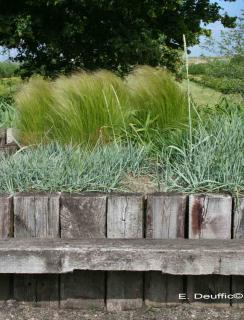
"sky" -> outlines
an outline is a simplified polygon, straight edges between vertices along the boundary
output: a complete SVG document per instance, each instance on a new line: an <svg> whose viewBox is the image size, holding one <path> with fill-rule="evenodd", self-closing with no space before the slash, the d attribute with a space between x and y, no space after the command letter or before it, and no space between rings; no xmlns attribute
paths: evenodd
<svg viewBox="0 0 244 320"><path fill-rule="evenodd" d="M213 2L218 2L223 9L222 11L227 13L231 16L240 16L241 12L241 10L244 10L244 0L236 0L236 2L226 2L223 0L217 0L215 1L210 1ZM191 52L190 56L194 56L196 57L201 55L201 54L209 56L211 56L215 55L215 53L201 48L201 44L204 43L204 37L200 37L200 45L190 48ZM208 24L206 28L211 29L214 39L218 40L220 36L221 30L225 30L224 29L220 22L215 22L217 23Z"/></svg>
<svg viewBox="0 0 244 320"><path fill-rule="evenodd" d="M241 10L244 10L244 0L237 0L234 2L226 2L223 0L211 0L211 2L218 2L221 6L223 8L223 12L227 12L229 15L234 16L240 16ZM201 48L201 45L204 41L204 37L200 37L200 45L195 46L191 48L190 47L191 52L190 56L194 56L196 57L201 55L201 54L209 56L213 56L215 53L205 50ZM217 23L207 25L207 28L212 30L213 37L217 40L219 39L221 30L223 30L224 29L220 22L215 22ZM0 61L4 61L9 57L7 56L9 55L3 54L2 55L0 51ZM12 50L11 54L14 55L16 51Z"/></svg>

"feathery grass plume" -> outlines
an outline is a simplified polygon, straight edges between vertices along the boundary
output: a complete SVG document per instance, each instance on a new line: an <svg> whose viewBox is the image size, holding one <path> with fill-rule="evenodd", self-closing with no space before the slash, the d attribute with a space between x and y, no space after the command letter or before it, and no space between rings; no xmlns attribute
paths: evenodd
<svg viewBox="0 0 244 320"><path fill-rule="evenodd" d="M51 86L49 82L38 77L32 79L19 90L15 97L16 105L16 109L17 113L14 125L19 131L19 136L18 138L21 143L25 145L38 143L42 141L47 141L49 133L53 126L52 115L52 111L53 99L51 90Z"/></svg>
<svg viewBox="0 0 244 320"><path fill-rule="evenodd" d="M102 70L93 73L83 72L75 74L70 77L61 76L55 82L50 82L40 79L31 80L16 97L18 112L16 127L21 133L20 141L24 144L32 144L42 142L56 141L62 143L71 143L75 145L83 143L93 145L99 142L105 143L125 138L129 141L133 135L136 140L146 144L157 135L165 131L166 135L170 134L170 129L175 128L180 129L182 125L187 124L187 105L185 96L171 77L166 71L145 66L136 69L125 81L108 71ZM133 133L128 134L129 130Z"/></svg>
<svg viewBox="0 0 244 320"><path fill-rule="evenodd" d="M127 85L131 96L131 104L133 109L135 109L135 122L148 130L152 129L155 130L166 130L170 128L178 128L187 124L187 99L185 95L177 84L167 71L160 68L154 68L147 66L139 66L126 78Z"/></svg>
<svg viewBox="0 0 244 320"><path fill-rule="evenodd" d="M95 73L88 73L84 72L75 74L69 78L65 77L60 77L54 84L54 88L53 92L54 98L54 134L53 138L58 141L65 143L71 142L75 144L84 143L96 144L97 141L106 142L113 140L120 132L124 122L124 117L127 122L127 97L126 86L120 78L108 71L99 71Z"/></svg>

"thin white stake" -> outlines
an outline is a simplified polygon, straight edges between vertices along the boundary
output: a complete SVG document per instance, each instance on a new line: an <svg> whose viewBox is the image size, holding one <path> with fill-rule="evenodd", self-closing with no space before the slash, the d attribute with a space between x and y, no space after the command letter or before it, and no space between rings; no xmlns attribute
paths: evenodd
<svg viewBox="0 0 244 320"><path fill-rule="evenodd" d="M190 88L189 71L189 67L188 56L187 49L186 38L184 34L183 37L184 48L185 58L186 68L187 84L187 88L188 104L188 108L189 126L190 144L190 149L192 152L192 123L191 106Z"/></svg>

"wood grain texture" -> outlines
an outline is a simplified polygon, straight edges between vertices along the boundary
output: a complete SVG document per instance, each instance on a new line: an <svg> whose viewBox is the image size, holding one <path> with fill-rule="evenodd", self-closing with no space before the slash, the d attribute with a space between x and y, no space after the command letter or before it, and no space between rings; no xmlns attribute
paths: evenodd
<svg viewBox="0 0 244 320"><path fill-rule="evenodd" d="M12 281L11 282L12 276L8 274L0 274L0 307L2 307L5 305L6 305L7 300L12 299L11 291L12 291L11 285Z"/></svg>
<svg viewBox="0 0 244 320"><path fill-rule="evenodd" d="M81 239L98 238L105 238L106 232L106 196L101 194L83 193L85 194L62 194L61 199L61 210L60 214L61 228L61 237L65 239L77 238ZM61 276L61 297L60 305L64 308L76 308L85 309L90 307L99 309L103 309L105 304L105 273L101 271L75 271L77 272L65 274Z"/></svg>
<svg viewBox="0 0 244 320"><path fill-rule="evenodd" d="M61 238L105 238L106 214L106 196L102 194L82 193L80 194L61 194L61 209L60 213L61 231Z"/></svg>
<svg viewBox="0 0 244 320"><path fill-rule="evenodd" d="M6 239L10 237L13 237L13 198L11 195L3 194L1 195L0 193L0 239Z"/></svg>
<svg viewBox="0 0 244 320"><path fill-rule="evenodd" d="M146 229L146 234L147 238L156 239L169 239L184 238L185 228L186 200L186 196L181 194L156 193L149 195L147 200ZM166 304L179 304L179 293L183 293L183 277L177 276L165 275L159 272L147 272L145 275L145 305L156 307L161 307Z"/></svg>
<svg viewBox="0 0 244 320"><path fill-rule="evenodd" d="M8 145L0 146L0 154L11 155L15 153L18 149L18 146L14 144L10 144Z"/></svg>
<svg viewBox="0 0 244 320"><path fill-rule="evenodd" d="M142 307L143 287L142 272L136 272L124 271L114 272L112 271L107 273L107 310L111 312L116 312L120 311L137 309Z"/></svg>
<svg viewBox="0 0 244 320"><path fill-rule="evenodd" d="M143 212L144 208L143 203L143 196L134 194L130 195L123 194L113 195L108 196L107 222L107 238L143 238Z"/></svg>
<svg viewBox="0 0 244 320"><path fill-rule="evenodd" d="M59 238L59 200L60 196L58 193L54 194L44 193L37 194L33 193L20 193L14 195L14 237L19 238L27 238L31 237L44 238Z"/></svg>
<svg viewBox="0 0 244 320"><path fill-rule="evenodd" d="M17 130L13 128L9 128L7 129L6 130L6 144L16 144L16 138L15 138L17 135Z"/></svg>
<svg viewBox="0 0 244 320"><path fill-rule="evenodd" d="M4 128L0 128L0 146L4 146L6 143L6 129Z"/></svg>
<svg viewBox="0 0 244 320"><path fill-rule="evenodd" d="M198 300L199 294L195 297L194 295L199 293L203 295L213 295L213 297L219 293L223 293L230 294L230 276L213 275L209 276L203 275L199 276L195 276L191 276L187 278L188 282L187 294L189 301L199 305L206 304L210 304L215 306L219 306L221 307L230 305L230 301L228 298L214 299L202 299Z"/></svg>
<svg viewBox="0 0 244 320"><path fill-rule="evenodd" d="M237 239L244 238L244 195L242 195L237 198L235 198L234 203L234 224L233 237Z"/></svg>
<svg viewBox="0 0 244 320"><path fill-rule="evenodd" d="M97 270L120 271L158 271L174 275L207 275L211 274L222 275L244 275L244 239L224 240L199 240L177 239L164 240L144 239L58 239L33 239L14 239L0 240L0 273L28 273L32 274L47 273L67 273L76 270Z"/></svg>
<svg viewBox="0 0 244 320"><path fill-rule="evenodd" d="M232 209L232 200L231 196L222 194L198 194L194 195L190 195L189 200L189 239L231 239ZM209 276L204 279L197 277L188 277L188 282L187 286L188 298L190 302L199 303L194 298L192 294L194 292L202 292L207 294L223 292L224 293L230 293L230 278L224 278L220 276ZM229 300L210 300L212 299L201 301L201 303L209 303L217 305L229 305Z"/></svg>
<svg viewBox="0 0 244 320"><path fill-rule="evenodd" d="M185 227L186 201L186 195L179 194L157 193L155 194L148 195L147 202L147 210L146 233L146 237L153 239L167 239L184 238Z"/></svg>
<svg viewBox="0 0 244 320"><path fill-rule="evenodd" d="M13 237L13 200L11 195L5 194L0 195L0 239L6 239L12 237ZM11 275L7 274L4 274L0 275L0 306L3 306L7 300L11 298L11 279L12 279ZM0 134L1 136L1 132L0 130Z"/></svg>
<svg viewBox="0 0 244 320"><path fill-rule="evenodd" d="M58 193L54 194L44 193L37 194L19 193L14 196L14 238L47 238L51 239L55 238L59 238L59 200L60 196ZM57 307L59 303L58 299L59 295L58 290L59 287L58 282L58 275L21 275L16 275L14 278L14 297L19 303L43 306L50 306Z"/></svg>
<svg viewBox="0 0 244 320"><path fill-rule="evenodd" d="M18 274L14 279L14 298L21 304L39 307L46 307L57 308L59 304L58 303L58 295L59 287L58 276L54 274L44 274L46 275L40 274Z"/></svg>
<svg viewBox="0 0 244 320"><path fill-rule="evenodd" d="M145 304L150 307L163 307L166 305L178 305L182 303L179 299L179 294L184 292L183 280L183 276L179 276L160 273L162 272L156 272L152 271L150 272L146 272L145 283Z"/></svg>
<svg viewBox="0 0 244 320"><path fill-rule="evenodd" d="M144 199L142 195L119 194L115 195L111 195L108 197L107 216L107 238L128 238L132 239L139 238L143 238L143 209ZM107 296L106 305L108 311L120 311L141 308L143 304L143 274L138 272L133 274L126 272L107 272Z"/></svg>
<svg viewBox="0 0 244 320"><path fill-rule="evenodd" d="M62 308L87 309L95 308L103 311L105 303L104 301L105 297L105 273L102 271L89 271L87 270L83 271L75 270L74 272L61 275L61 282L60 286L61 294L61 304L60 304Z"/></svg>
<svg viewBox="0 0 244 320"><path fill-rule="evenodd" d="M230 239L231 237L232 204L232 200L231 196L227 195L215 194L198 194L194 195L189 195L189 239Z"/></svg>
<svg viewBox="0 0 244 320"><path fill-rule="evenodd" d="M243 239L244 237L244 195L240 195L234 199L234 214L233 237L236 239ZM232 293L240 293L244 294L244 277L238 276L232 276ZM232 302L232 306L236 308L244 308L244 297L241 299L233 299Z"/></svg>

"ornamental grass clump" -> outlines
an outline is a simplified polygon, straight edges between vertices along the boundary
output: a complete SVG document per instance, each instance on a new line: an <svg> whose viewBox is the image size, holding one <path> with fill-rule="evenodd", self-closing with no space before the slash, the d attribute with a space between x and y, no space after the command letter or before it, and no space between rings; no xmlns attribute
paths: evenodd
<svg viewBox="0 0 244 320"><path fill-rule="evenodd" d="M187 105L185 96L171 76L164 70L145 66L137 68L124 80L109 71L101 70L93 73L83 72L77 73L69 77L62 76L51 82L41 79L31 79L16 96L17 112L16 121L14 125L20 132L19 141L25 145L54 141L65 144L71 143L75 145L82 144L94 145L98 143L107 143L113 141L127 140L132 139L147 144L149 140L153 141L165 131L167 136L172 128L182 129L187 123Z"/></svg>
<svg viewBox="0 0 244 320"><path fill-rule="evenodd" d="M52 94L51 85L49 82L40 78L35 78L30 80L28 84L23 85L23 86L18 92L15 98L17 115L16 114L14 126L18 129L19 135L18 139L22 144L26 145L39 143L39 142L48 140L51 131L54 123L55 122L54 118L53 107L54 99Z"/></svg>
<svg viewBox="0 0 244 320"><path fill-rule="evenodd" d="M187 118L188 112L186 95L181 90L170 74L165 70L158 68L154 68L147 66L142 66L135 69L126 79L131 98L131 105L134 110L134 120L138 127L148 128L148 130L158 130L161 132L169 129L182 127L187 124L188 119Z"/></svg>
<svg viewBox="0 0 244 320"><path fill-rule="evenodd" d="M126 87L122 80L111 72L105 71L99 71L95 73L82 72L69 77L62 76L55 81L51 82L41 79L31 79L16 96L17 112L17 119L15 125L20 131L20 135L19 139L22 144L33 144L44 142L57 141L55 142L78 144L85 143L94 145L99 141L108 142L117 138L127 122L128 112L127 104L128 96Z"/></svg>
<svg viewBox="0 0 244 320"><path fill-rule="evenodd" d="M107 71L99 71L95 73L87 73L85 72L73 75L70 78L64 77L59 78L53 85L54 104L54 133L53 138L63 143L67 143L71 142L77 144L84 142L94 145L97 141L108 142L117 138L120 134L122 128L127 121L128 115L128 109L126 108L128 96L126 91L126 87L121 79L112 73Z"/></svg>

